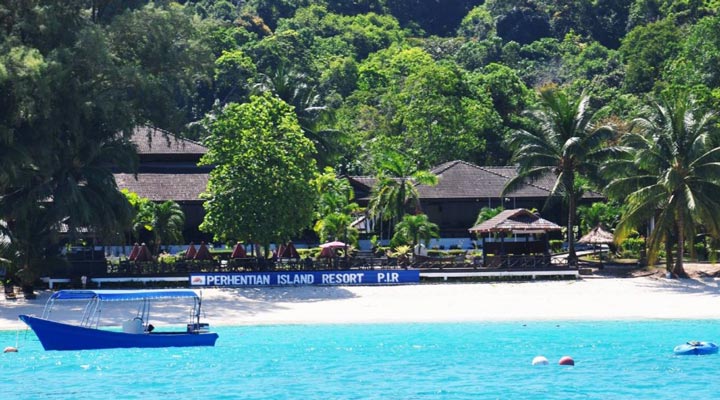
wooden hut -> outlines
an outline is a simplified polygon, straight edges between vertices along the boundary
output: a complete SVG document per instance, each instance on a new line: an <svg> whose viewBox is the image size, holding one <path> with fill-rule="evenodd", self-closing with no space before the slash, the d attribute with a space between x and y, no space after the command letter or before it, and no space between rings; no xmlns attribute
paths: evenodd
<svg viewBox="0 0 720 400"><path fill-rule="evenodd" d="M562 229L559 225L544 219L526 209L506 209L496 216L484 222L469 229L470 233L475 233L482 236L483 258L483 266L487 268L498 268L517 269L546 267L550 265L550 254L548 237L547 233L551 231L558 231Z"/></svg>

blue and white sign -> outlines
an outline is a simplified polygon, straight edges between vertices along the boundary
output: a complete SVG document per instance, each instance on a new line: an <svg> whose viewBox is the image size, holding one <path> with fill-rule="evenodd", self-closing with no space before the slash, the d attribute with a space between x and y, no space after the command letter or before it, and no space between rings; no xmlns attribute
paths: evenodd
<svg viewBox="0 0 720 400"><path fill-rule="evenodd" d="M419 283L419 270L376 270L364 271L358 270L356 271L308 271L286 272L257 272L235 273L194 273L190 275L190 285L197 287L233 287L256 286L285 286L308 285L390 285Z"/></svg>

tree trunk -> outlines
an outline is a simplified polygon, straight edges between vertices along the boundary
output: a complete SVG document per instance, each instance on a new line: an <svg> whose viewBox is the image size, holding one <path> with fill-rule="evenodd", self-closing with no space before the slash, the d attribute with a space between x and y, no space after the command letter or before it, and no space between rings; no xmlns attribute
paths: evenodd
<svg viewBox="0 0 720 400"><path fill-rule="evenodd" d="M677 277L683 278L687 277L687 273L684 269L683 255L684 251L684 238L685 234L684 229L684 215L681 209L678 214L677 229L677 250L675 264L672 274Z"/></svg>
<svg viewBox="0 0 720 400"><path fill-rule="evenodd" d="M568 219L567 223L568 245L568 254L567 259L569 267L577 267L578 259L575 249L574 224L575 226L576 198L574 188L574 174L570 171L564 171L564 185L568 195Z"/></svg>
<svg viewBox="0 0 720 400"><path fill-rule="evenodd" d="M673 248L673 241L674 241L672 233L668 233L665 242L666 261L665 262L667 271L672 273L673 269L673 256L672 252Z"/></svg>

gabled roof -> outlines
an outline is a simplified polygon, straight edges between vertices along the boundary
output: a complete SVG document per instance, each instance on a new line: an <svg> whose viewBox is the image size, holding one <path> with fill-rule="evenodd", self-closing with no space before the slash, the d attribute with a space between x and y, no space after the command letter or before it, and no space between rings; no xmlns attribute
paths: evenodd
<svg viewBox="0 0 720 400"><path fill-rule="evenodd" d="M456 160L439 165L430 171L439 176L439 181L437 185L433 186L418 185L419 198L424 199L446 199L455 198L459 199L498 198L503 197L502 193L505 186L509 181L517 176L517 166L478 166L464 161ZM549 174L535 181L527 183L514 191L507 193L505 197L524 198L545 198L549 196L555 183L555 177ZM604 196L598 192L587 191L582 198L593 198L600 199Z"/></svg>
<svg viewBox="0 0 720 400"><path fill-rule="evenodd" d="M526 209L512 209L503 211L494 217L484 222L469 229L470 232L481 233L508 232L522 233L543 232L560 230L563 228L558 225L542 218Z"/></svg>
<svg viewBox="0 0 720 400"><path fill-rule="evenodd" d="M439 179L437 185L433 186L418 185L419 198L434 198L438 199L455 198L502 198L502 192L507 182L517 175L515 167L482 167L463 161L452 161L440 165L431 170ZM550 194L552 186L552 181L542 181L530 183L506 195L510 197L520 197L543 198Z"/></svg>
<svg viewBox="0 0 720 400"><path fill-rule="evenodd" d="M138 154L143 155L152 155L181 154L202 156L206 153L208 149L199 143L191 140L182 138L174 134L159 128L144 126L135 127L131 140L137 147Z"/></svg>
<svg viewBox="0 0 720 400"><path fill-rule="evenodd" d="M196 201L198 202L202 201L199 197L201 193L205 191L207 187L209 175L208 173L161 174L155 173L141 173L137 174L137 180L133 174L117 173L113 175L119 188L128 190L153 201L161 201L172 200L178 202Z"/></svg>

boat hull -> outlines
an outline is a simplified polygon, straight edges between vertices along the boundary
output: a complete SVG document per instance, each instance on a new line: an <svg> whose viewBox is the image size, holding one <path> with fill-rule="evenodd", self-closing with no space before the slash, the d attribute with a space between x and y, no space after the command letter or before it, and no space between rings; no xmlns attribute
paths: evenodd
<svg viewBox="0 0 720 400"><path fill-rule="evenodd" d="M18 317L34 331L45 350L81 350L123 348L150 348L175 347L214 346L218 337L217 333L207 332L192 333L188 332L168 333L161 332L155 333L142 333L136 334L95 329L66 324L26 315L21 315Z"/></svg>
<svg viewBox="0 0 720 400"><path fill-rule="evenodd" d="M674 348L674 354L679 355L700 355L713 354L718 353L718 347L716 344L709 342L698 342L694 343L687 343L679 345Z"/></svg>

